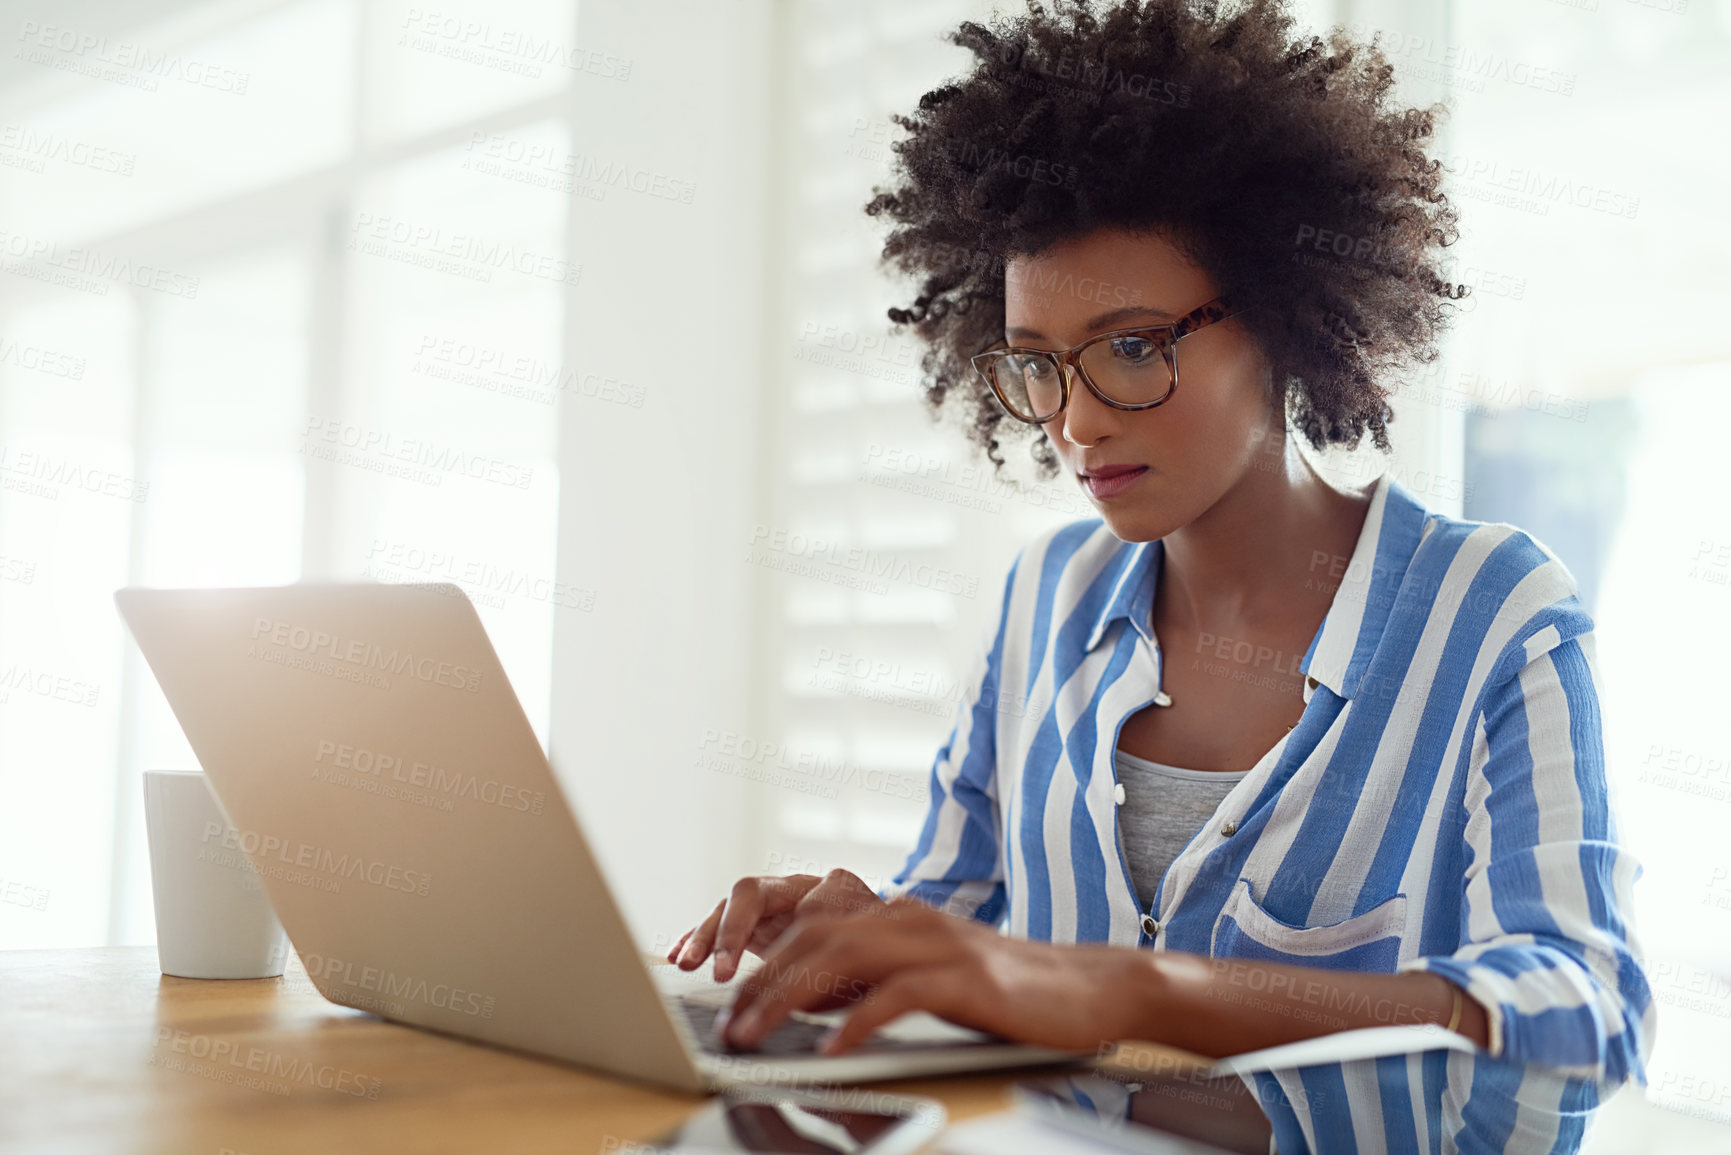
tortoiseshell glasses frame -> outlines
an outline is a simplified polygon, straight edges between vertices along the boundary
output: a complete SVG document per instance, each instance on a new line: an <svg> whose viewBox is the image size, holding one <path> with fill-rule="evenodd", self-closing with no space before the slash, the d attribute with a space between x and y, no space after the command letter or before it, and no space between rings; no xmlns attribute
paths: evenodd
<svg viewBox="0 0 1731 1155"><path fill-rule="evenodd" d="M1058 417L1070 401L1072 372L1104 404L1123 411L1141 411L1162 405L1174 395L1178 385L1177 344L1183 337L1241 312L1222 296L1207 302L1169 324L1139 326L1102 333L1066 350L1054 351L1012 346L991 348L973 356L970 361L1010 416L1025 423L1039 425Z"/></svg>

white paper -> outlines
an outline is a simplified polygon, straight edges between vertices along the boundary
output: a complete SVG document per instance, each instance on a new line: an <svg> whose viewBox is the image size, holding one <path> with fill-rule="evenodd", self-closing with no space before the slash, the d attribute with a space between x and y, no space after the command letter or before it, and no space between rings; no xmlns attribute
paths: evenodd
<svg viewBox="0 0 1731 1155"><path fill-rule="evenodd" d="M1335 1033L1222 1059L1205 1070L1208 1076L1225 1076L1357 1061L1396 1055L1444 1049L1474 1052L1478 1049L1469 1039L1434 1023L1369 1028Z"/></svg>
<svg viewBox="0 0 1731 1155"><path fill-rule="evenodd" d="M1123 1151L1123 1147L1100 1139L1091 1139L1051 1125L1031 1116L1015 1112L1006 1112L968 1120L948 1128L938 1140L938 1149L948 1155L1098 1155L1102 1152ZM1178 1138L1165 1136L1151 1129L1138 1128L1140 1142L1156 1144L1154 1151L1169 1139L1172 1155L1187 1155L1198 1148Z"/></svg>

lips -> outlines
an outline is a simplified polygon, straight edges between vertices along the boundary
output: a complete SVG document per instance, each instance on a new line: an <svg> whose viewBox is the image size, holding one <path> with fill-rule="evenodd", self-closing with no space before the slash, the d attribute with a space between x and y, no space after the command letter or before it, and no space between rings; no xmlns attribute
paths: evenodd
<svg viewBox="0 0 1731 1155"><path fill-rule="evenodd" d="M1100 465L1083 470L1081 474L1083 485L1095 499L1111 498L1127 490L1149 472L1148 466L1121 464L1117 465Z"/></svg>

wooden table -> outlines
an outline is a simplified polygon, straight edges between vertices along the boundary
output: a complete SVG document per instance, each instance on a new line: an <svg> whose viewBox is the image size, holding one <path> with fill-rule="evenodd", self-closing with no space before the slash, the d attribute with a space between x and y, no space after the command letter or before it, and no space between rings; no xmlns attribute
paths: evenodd
<svg viewBox="0 0 1731 1155"><path fill-rule="evenodd" d="M397 1024L326 1002L295 959L281 979L205 982L162 976L153 947L0 952L0 1148L62 1152L284 1153L399 1152L618 1152L662 1134L704 1101ZM938 1098L955 1120L1003 1109L1006 1085L1024 1074L935 1078L873 1085L884 1090Z"/></svg>
<svg viewBox="0 0 1731 1155"><path fill-rule="evenodd" d="M154 947L0 952L0 1151L199 1153L205 1155L372 1152L549 1152L622 1155L682 1120L703 1101L391 1023L323 1000L295 960L281 979L221 982L162 977ZM1731 1128L1657 1108L1627 1089L1607 1103L1589 1134L1588 1148L1606 1155L1731 1153ZM1006 1085L1025 1074L944 1077L873 1086L941 1100L955 1121L1002 1108ZM1181 1055L1140 1047L1127 1058L1133 1069L1164 1069Z"/></svg>

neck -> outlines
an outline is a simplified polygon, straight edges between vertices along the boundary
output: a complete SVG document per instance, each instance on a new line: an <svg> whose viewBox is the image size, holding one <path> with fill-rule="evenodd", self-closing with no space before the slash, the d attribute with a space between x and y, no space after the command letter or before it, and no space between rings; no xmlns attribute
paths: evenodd
<svg viewBox="0 0 1731 1155"><path fill-rule="evenodd" d="M1334 585L1362 528L1369 497L1337 491L1322 479L1277 424L1240 480L1198 518L1163 537L1164 565L1160 580L1161 620L1188 631L1231 632L1246 626L1289 619L1298 611L1331 604Z"/></svg>

